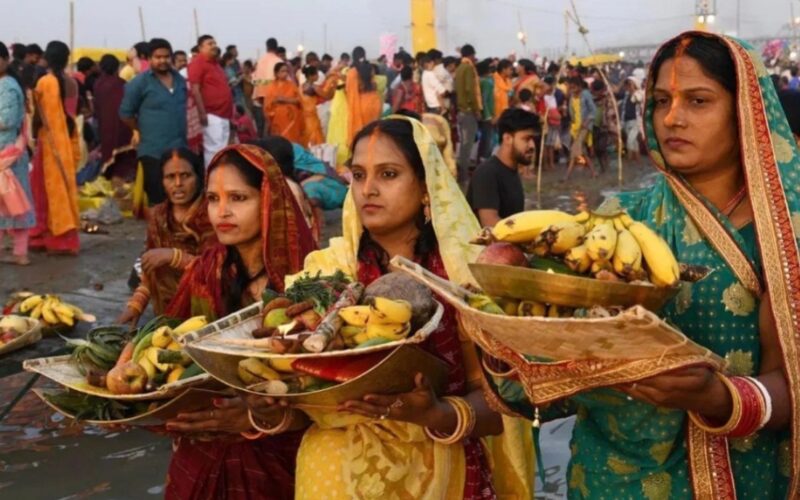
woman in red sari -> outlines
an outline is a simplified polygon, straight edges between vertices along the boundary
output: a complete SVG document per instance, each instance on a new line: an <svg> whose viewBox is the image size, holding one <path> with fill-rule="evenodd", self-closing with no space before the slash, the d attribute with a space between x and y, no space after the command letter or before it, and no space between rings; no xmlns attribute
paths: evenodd
<svg viewBox="0 0 800 500"><path fill-rule="evenodd" d="M276 79L265 88L264 111L269 121L269 134L274 135L279 135L294 143L302 144L304 135L304 117L300 92L296 84L289 79L288 66L284 63L277 63L274 70Z"/></svg>
<svg viewBox="0 0 800 500"><path fill-rule="evenodd" d="M186 271L175 298L168 308L167 315L182 318L203 314L211 321L234 312L259 300L266 287L283 292L285 275L300 271L305 256L313 249L313 238L275 161L262 149L249 145L233 145L220 151L208 165L207 196L209 217L220 243L204 251ZM168 474L165 495L167 499L289 499L294 497L294 475L295 459L302 432L292 431L278 436L262 437L253 433L243 401L239 398L214 400L214 407L181 415L165 424L168 432L178 433Z"/></svg>
<svg viewBox="0 0 800 500"><path fill-rule="evenodd" d="M175 295L183 273L202 251L218 242L210 222L204 192L204 167L202 158L185 147L165 152L161 159L164 189L168 200L152 207L149 212L145 252L142 256L142 281L135 291L117 322L121 324L136 323L149 303L157 316L162 314Z"/></svg>

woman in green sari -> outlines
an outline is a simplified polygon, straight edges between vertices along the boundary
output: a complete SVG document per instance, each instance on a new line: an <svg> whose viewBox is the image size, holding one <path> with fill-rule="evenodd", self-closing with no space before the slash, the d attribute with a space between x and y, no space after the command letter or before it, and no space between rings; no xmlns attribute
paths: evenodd
<svg viewBox="0 0 800 500"><path fill-rule="evenodd" d="M724 381L705 367L692 367L667 373L622 387L592 390L540 411L552 419L561 410L578 413L572 439L568 482L570 498L798 498L798 417L796 409L800 395L800 364L798 360L800 293L800 263L795 225L800 223L800 159L772 84L757 54L747 44L725 37L692 31L670 41L655 56L648 79L645 126L650 154L662 175L649 190L620 195L620 200L633 218L647 223L669 243L680 262L707 266L715 270L706 279L684 288L662 314L694 341L724 357L728 361L727 377L753 377L769 392L773 413L761 430L739 438L705 431L687 416L691 413L713 426L728 421L736 404ZM533 415L517 381L498 381L498 393L511 409Z"/></svg>

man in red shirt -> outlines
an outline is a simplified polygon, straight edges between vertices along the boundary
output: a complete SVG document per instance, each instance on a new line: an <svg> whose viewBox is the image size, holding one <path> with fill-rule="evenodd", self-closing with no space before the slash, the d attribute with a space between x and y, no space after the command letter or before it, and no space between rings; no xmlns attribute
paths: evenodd
<svg viewBox="0 0 800 500"><path fill-rule="evenodd" d="M205 164L207 165L216 153L227 145L230 140L231 122L234 110L233 97L224 71L216 58L219 53L215 39L209 35L202 35L198 39L199 56L194 57L188 67L188 78L199 113L201 123L203 127L203 143Z"/></svg>

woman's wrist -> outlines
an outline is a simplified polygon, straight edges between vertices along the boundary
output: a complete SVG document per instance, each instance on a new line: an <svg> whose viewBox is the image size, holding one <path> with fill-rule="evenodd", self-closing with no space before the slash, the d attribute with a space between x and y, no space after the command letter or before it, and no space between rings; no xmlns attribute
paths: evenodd
<svg viewBox="0 0 800 500"><path fill-rule="evenodd" d="M695 410L703 416L717 420L724 421L728 419L731 415L733 410L733 402L730 390L726 386L718 377L713 377L713 381L710 387L706 393L702 398L702 407Z"/></svg>
<svg viewBox="0 0 800 500"><path fill-rule="evenodd" d="M441 398L437 398L434 405L421 415L419 422L413 422L419 425L441 433L447 434L451 433L455 430L457 423L457 416L453 406Z"/></svg>

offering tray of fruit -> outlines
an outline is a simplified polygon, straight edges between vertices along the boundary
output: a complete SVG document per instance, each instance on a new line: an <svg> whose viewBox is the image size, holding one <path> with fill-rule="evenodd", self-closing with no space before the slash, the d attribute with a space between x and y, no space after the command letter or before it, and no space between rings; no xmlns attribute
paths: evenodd
<svg viewBox="0 0 800 500"><path fill-rule="evenodd" d="M174 418L180 413L190 412L210 407L214 398L230 396L229 392L194 388L190 388L171 399L165 400L123 402L63 389L33 389L34 393L52 409L69 418L84 423L98 425L121 425L150 426L163 425L165 421Z"/></svg>
<svg viewBox="0 0 800 500"><path fill-rule="evenodd" d="M487 367L489 373L520 380L530 400L535 404L543 404L591 389L635 382L658 374L688 366L703 365L718 369L725 366L724 360L706 348L694 342L655 314L640 306L623 309L594 308L584 317L550 315L553 306L536 315L506 315L503 309L486 294L470 291L435 275L407 259L396 257L391 262L393 269L404 272L428 286L442 298L456 308L463 331L485 352L506 365L502 369Z"/></svg>
<svg viewBox="0 0 800 500"><path fill-rule="evenodd" d="M658 287L645 283L640 284L621 281L602 281L597 279L553 271L504 265L472 263L468 265L474 277L485 293L494 297L503 297L568 307L591 308L595 306L612 306L629 307L639 304L650 311L658 311L681 290L678 286Z"/></svg>
<svg viewBox="0 0 800 500"><path fill-rule="evenodd" d="M351 399L359 399L369 393L392 394L410 391L414 386L414 375L418 372L423 373L430 382L435 391L442 391L447 378L447 367L445 363L417 346L406 344L391 351L372 352L356 356L350 355L312 359L292 358L276 358L262 359L228 355L186 347L195 361L206 371L225 384L238 390L254 394L285 397L302 410L303 405L318 407L330 407Z"/></svg>
<svg viewBox="0 0 800 500"><path fill-rule="evenodd" d="M183 350L177 340L190 331L194 331L206 324L205 318L199 315L180 324L161 318L156 318L142 328L132 331L123 326L107 326L95 328L89 331L84 339L67 339L67 345L73 348L72 354L26 360L22 365L25 370L38 373L66 388L85 394L103 398L124 401L147 401L173 398L191 387L216 384Z"/></svg>
<svg viewBox="0 0 800 500"><path fill-rule="evenodd" d="M392 273L376 280L366 288L358 282L350 282L343 274L328 276L307 276L297 281L282 295L267 296L265 302L254 304L183 337L180 341L192 358L199 359L198 351L247 358L313 359L318 358L352 356L390 350L406 344L417 344L424 341L438 326L443 314L443 306L433 299L430 289L401 274Z"/></svg>
<svg viewBox="0 0 800 500"><path fill-rule="evenodd" d="M39 321L31 318L14 315L0 316L0 355L14 351L39 341L42 337L42 326Z"/></svg>

